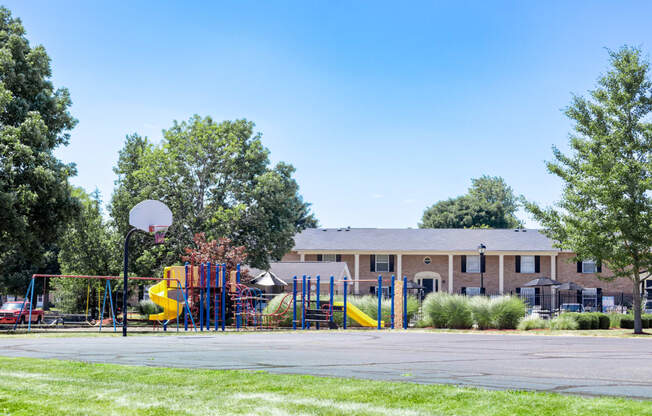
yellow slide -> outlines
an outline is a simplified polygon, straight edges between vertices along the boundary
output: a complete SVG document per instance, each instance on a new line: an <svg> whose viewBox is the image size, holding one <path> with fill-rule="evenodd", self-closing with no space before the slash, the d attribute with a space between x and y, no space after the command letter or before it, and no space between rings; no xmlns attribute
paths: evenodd
<svg viewBox="0 0 652 416"><path fill-rule="evenodd" d="M358 308L347 301L347 316L354 320L364 327L377 327L377 321L373 319L363 312ZM342 307L344 306L343 302L334 302L332 306ZM381 321L381 327L385 328L384 327L384 321Z"/></svg>
<svg viewBox="0 0 652 416"><path fill-rule="evenodd" d="M149 296L152 301L163 308L163 313L149 315L149 320L165 321L177 318L177 314L182 312L184 307L183 302L178 302L174 299L168 297L168 293L170 290L175 291L181 286L174 280L169 281L163 280L149 288ZM168 276L169 267L164 269L164 276Z"/></svg>

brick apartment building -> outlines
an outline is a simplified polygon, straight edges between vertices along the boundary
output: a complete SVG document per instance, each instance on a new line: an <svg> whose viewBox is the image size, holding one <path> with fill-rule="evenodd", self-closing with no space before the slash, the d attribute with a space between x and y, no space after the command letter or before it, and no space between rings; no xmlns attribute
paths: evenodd
<svg viewBox="0 0 652 416"><path fill-rule="evenodd" d="M579 262L572 261L574 254L554 248L551 240L537 230L526 229L397 229L352 228L328 229L307 229L295 236L295 245L291 252L283 257L283 262L345 262L352 274L351 291L357 294L366 294L374 291L376 285L371 281L379 277L404 276L431 291L446 291L453 293L479 291L482 268L485 293L515 293L527 282L539 277L548 277L561 283L572 282L584 288L599 288L606 292L631 292L631 282L626 279L619 279L609 282L596 278L598 273L608 276L609 270L589 259ZM486 247L483 265L477 248L483 243Z"/></svg>

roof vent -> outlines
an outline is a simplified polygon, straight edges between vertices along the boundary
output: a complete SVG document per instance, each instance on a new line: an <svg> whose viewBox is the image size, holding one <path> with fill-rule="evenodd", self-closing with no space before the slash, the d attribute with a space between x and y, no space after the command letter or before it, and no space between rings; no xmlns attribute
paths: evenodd
<svg viewBox="0 0 652 416"><path fill-rule="evenodd" d="M340 228L337 229L338 232L343 230Z"/></svg>
<svg viewBox="0 0 652 416"><path fill-rule="evenodd" d="M525 229L520 230L523 232L527 232L527 230Z"/></svg>
<svg viewBox="0 0 652 416"><path fill-rule="evenodd" d="M351 229L351 227L350 226L346 226L348 227L344 230L346 231L350 231Z"/></svg>
<svg viewBox="0 0 652 416"><path fill-rule="evenodd" d="M322 229L323 232L326 232L328 230L326 229Z"/></svg>
<svg viewBox="0 0 652 416"><path fill-rule="evenodd" d="M515 229L514 232L519 232L519 229Z"/></svg>

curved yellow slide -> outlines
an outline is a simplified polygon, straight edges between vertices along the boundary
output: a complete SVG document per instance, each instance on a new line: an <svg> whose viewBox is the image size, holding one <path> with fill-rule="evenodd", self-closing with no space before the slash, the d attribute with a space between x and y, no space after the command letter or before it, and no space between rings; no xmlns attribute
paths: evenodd
<svg viewBox="0 0 652 416"><path fill-rule="evenodd" d="M166 320L176 319L179 313L183 311L184 306L183 302L177 302L177 300L168 297L169 290L176 290L180 287L177 281L172 280L170 281L163 280L149 288L149 296L152 301L163 308L163 312L149 315L149 320L167 321ZM168 268L165 267L164 276L168 275Z"/></svg>
<svg viewBox="0 0 652 416"><path fill-rule="evenodd" d="M373 319L358 308L349 302L347 302L347 316L354 320L364 327L377 327L377 321ZM343 302L339 301L340 302L334 302L333 306L341 307L345 306ZM384 327L384 321L381 321L381 327L385 328Z"/></svg>

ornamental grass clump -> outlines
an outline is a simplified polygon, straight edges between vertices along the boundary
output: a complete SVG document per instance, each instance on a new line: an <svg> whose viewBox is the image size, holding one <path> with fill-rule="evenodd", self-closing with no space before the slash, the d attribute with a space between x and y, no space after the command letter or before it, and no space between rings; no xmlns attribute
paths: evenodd
<svg viewBox="0 0 652 416"><path fill-rule="evenodd" d="M516 329L521 319L525 316L526 310L526 305L519 297L509 296L503 296L491 300L491 305L492 321L495 328L500 329Z"/></svg>
<svg viewBox="0 0 652 416"><path fill-rule="evenodd" d="M492 300L484 296L475 296L469 300L469 304L471 308L472 312L473 319L478 329L482 330L492 328L493 326Z"/></svg>
<svg viewBox="0 0 652 416"><path fill-rule="evenodd" d="M447 327L453 329L468 329L472 328L474 322L469 300L466 296L456 295L451 295L446 301L444 305L445 307L445 312L447 316Z"/></svg>
<svg viewBox="0 0 652 416"><path fill-rule="evenodd" d="M550 329L557 330L578 330L578 323L576 319L568 314L562 314L557 317L551 320L550 325Z"/></svg>
<svg viewBox="0 0 652 416"><path fill-rule="evenodd" d="M426 323L436 328L447 328L447 316L445 310L445 305L446 301L451 295L444 292L438 292L436 293L431 293L424 299L422 307L424 318L423 318Z"/></svg>
<svg viewBox="0 0 652 416"><path fill-rule="evenodd" d="M550 327L550 322L539 317L535 315L531 315L523 318L518 324L517 329L527 331L527 330L542 329L546 329Z"/></svg>

